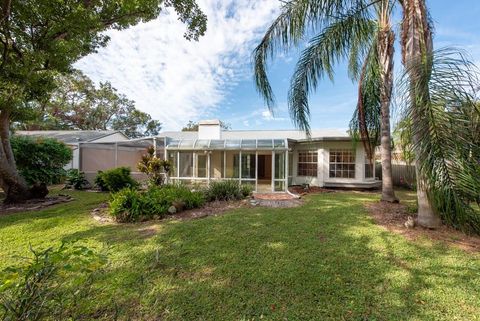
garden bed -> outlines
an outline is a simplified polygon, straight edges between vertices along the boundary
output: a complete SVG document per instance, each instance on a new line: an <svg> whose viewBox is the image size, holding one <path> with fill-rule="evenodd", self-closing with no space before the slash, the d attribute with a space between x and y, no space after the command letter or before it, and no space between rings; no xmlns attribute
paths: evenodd
<svg viewBox="0 0 480 321"><path fill-rule="evenodd" d="M235 201L215 201L206 203L203 207L186 210L160 218L159 216L156 220L164 221L167 220L188 220L204 218L210 216L219 216L233 209L253 207L248 200L239 200ZM97 221L101 223L114 223L115 221L108 211L108 203L103 203L91 212L92 217Z"/></svg>

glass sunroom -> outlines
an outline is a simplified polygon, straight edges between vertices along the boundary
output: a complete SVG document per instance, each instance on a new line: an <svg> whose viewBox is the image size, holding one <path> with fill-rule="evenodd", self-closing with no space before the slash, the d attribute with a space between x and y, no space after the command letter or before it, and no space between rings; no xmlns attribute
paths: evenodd
<svg viewBox="0 0 480 321"><path fill-rule="evenodd" d="M258 192L283 192L287 190L288 139L182 139L182 140L169 140L166 145L166 156L174 165L169 177L173 180L207 184L211 181L229 179L238 181L242 184L250 184Z"/></svg>

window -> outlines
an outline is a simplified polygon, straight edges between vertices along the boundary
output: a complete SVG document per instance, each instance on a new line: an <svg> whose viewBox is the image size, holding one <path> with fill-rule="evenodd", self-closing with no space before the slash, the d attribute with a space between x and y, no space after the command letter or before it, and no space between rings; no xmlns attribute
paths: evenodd
<svg viewBox="0 0 480 321"><path fill-rule="evenodd" d="M329 168L329 178L355 178L355 151L350 149L330 149Z"/></svg>
<svg viewBox="0 0 480 321"><path fill-rule="evenodd" d="M253 152L253 154L247 154L243 153L242 156L242 178L251 179L255 179L255 175L256 171L255 169L256 161L256 156Z"/></svg>
<svg viewBox="0 0 480 321"><path fill-rule="evenodd" d="M299 151L298 156L298 168L297 175L300 176L317 176L318 160L318 153L315 149L311 151Z"/></svg>
<svg viewBox="0 0 480 321"><path fill-rule="evenodd" d="M178 171L179 177L193 177L193 153L189 152L180 152L179 155L179 166Z"/></svg>

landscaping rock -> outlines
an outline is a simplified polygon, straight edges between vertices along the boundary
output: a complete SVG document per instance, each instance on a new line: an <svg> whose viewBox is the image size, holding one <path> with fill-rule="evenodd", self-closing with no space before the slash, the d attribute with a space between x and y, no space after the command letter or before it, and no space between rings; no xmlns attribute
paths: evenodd
<svg viewBox="0 0 480 321"><path fill-rule="evenodd" d="M174 214L178 211L177 210L175 206L170 206L168 209L168 213L170 214Z"/></svg>

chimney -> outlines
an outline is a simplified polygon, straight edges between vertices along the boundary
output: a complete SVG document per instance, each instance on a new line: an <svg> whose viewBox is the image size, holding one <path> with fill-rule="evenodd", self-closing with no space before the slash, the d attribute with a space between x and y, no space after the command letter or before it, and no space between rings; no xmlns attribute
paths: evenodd
<svg viewBox="0 0 480 321"><path fill-rule="evenodd" d="M198 124L198 139L221 139L221 130L220 121L217 119L213 120L207 120L199 121Z"/></svg>

